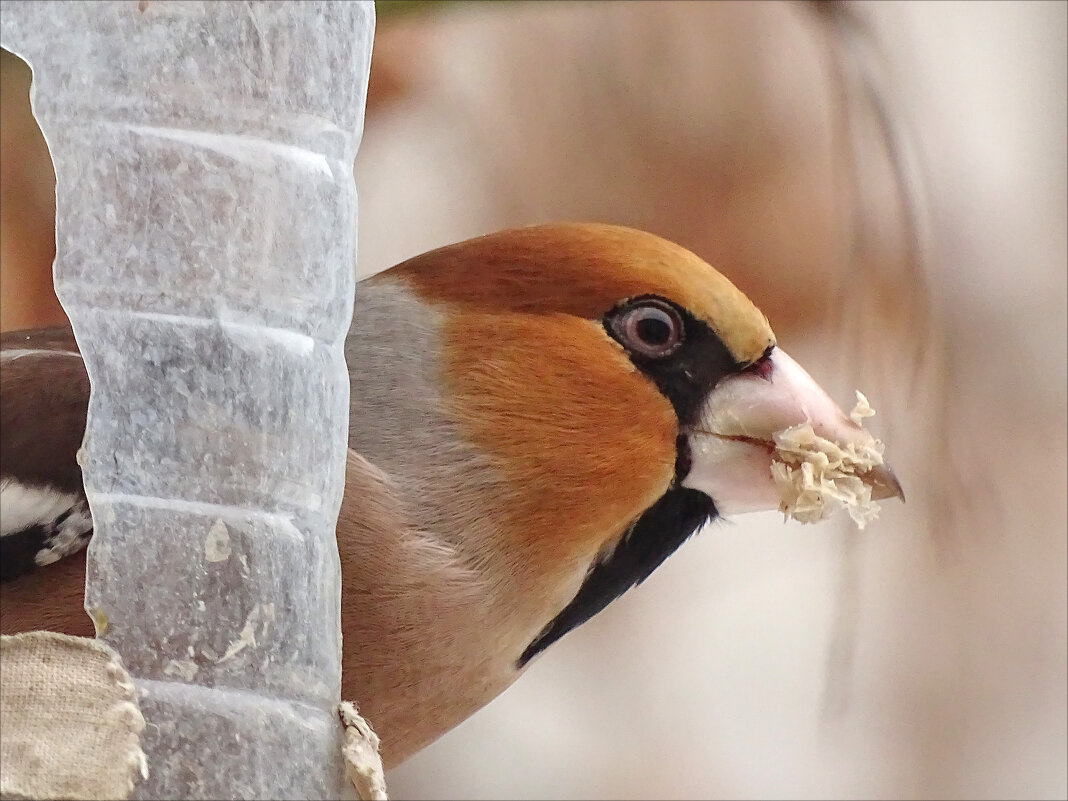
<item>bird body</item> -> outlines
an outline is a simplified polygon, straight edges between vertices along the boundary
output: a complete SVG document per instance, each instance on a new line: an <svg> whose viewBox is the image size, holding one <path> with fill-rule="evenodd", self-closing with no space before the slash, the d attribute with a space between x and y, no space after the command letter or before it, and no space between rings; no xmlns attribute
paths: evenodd
<svg viewBox="0 0 1068 801"><path fill-rule="evenodd" d="M647 576L704 523L727 511L777 507L779 497L770 477L771 433L807 420L824 435L846 443L860 431L793 361L778 349L768 321L737 288L692 253L649 234L602 224L558 224L502 232L432 251L359 283L345 353L350 374L351 408L345 491L337 527L342 573L343 691L380 732L385 764L396 764L466 718L506 688L539 653ZM82 436L88 390L83 368L71 336L31 333L4 337L1 377L3 517L15 501L11 489L81 493L75 454ZM22 538L22 574L4 583L0 617L4 633L43 628L92 636L82 605L85 560L76 554L43 568L41 534L3 528L4 560ZM886 495L901 493L890 473L865 478Z"/></svg>

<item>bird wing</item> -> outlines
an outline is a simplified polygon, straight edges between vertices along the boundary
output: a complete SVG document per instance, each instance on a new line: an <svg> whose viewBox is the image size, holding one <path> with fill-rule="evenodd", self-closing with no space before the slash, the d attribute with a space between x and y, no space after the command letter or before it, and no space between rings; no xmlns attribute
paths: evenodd
<svg viewBox="0 0 1068 801"><path fill-rule="evenodd" d="M85 548L91 533L91 519L85 497L77 455L84 433L89 396L89 378L70 327L4 333L0 338L0 531L0 580L5 582L43 565L50 564Z"/></svg>

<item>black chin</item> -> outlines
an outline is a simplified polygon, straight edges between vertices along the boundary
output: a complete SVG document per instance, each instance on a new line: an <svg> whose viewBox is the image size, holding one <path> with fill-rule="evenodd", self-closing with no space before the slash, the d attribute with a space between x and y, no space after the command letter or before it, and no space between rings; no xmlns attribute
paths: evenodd
<svg viewBox="0 0 1068 801"><path fill-rule="evenodd" d="M705 523L716 518L717 514L713 501L702 492L679 486L678 482L638 518L625 532L614 549L592 565L583 583L572 601L549 623L526 648L518 660L518 667L522 668L533 657L602 610L611 602L632 587L642 582Z"/></svg>

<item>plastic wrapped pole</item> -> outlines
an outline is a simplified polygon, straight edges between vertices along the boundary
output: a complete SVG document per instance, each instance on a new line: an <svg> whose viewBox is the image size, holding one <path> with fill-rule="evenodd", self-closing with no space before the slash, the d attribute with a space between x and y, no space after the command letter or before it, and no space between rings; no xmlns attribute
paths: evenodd
<svg viewBox="0 0 1068 801"><path fill-rule="evenodd" d="M374 16L371 2L6 2L2 9L2 45L27 60L34 70L33 107L55 163L57 182L56 289L73 325L93 385L87 431L80 459L96 529L89 551L86 603L101 636L119 651L142 692L149 777L134 792L147 798L323 798L349 795L340 760L340 574L334 529L343 488L349 390L342 346L353 306L356 201L352 167L362 125Z"/></svg>

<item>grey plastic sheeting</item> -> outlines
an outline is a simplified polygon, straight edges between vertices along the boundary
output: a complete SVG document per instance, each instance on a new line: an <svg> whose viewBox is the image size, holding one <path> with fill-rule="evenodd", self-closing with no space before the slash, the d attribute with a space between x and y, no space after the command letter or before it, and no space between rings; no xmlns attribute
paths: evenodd
<svg viewBox="0 0 1068 801"><path fill-rule="evenodd" d="M34 68L33 108L51 151L57 174L57 292L72 322L93 385L81 460L96 531L89 553L86 603L105 641L118 651L142 695L149 778L134 791L143 798L326 798L350 795L341 763L342 728L336 712L340 687L340 572L334 529L343 489L349 388L342 347L351 316L356 234L353 163L362 128L374 19L373 3L4 2L1 42Z"/></svg>

